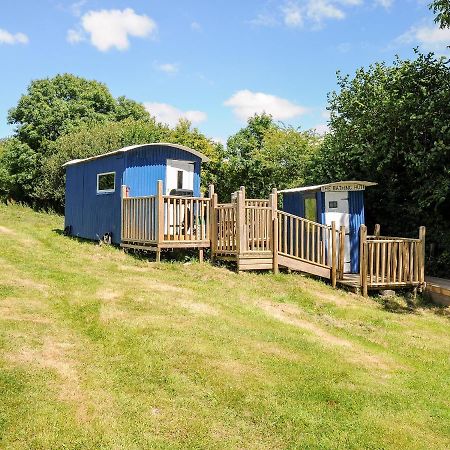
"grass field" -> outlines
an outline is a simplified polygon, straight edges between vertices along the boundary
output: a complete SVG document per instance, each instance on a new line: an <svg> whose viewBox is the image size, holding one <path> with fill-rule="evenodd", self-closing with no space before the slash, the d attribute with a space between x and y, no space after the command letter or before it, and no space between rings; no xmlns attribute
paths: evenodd
<svg viewBox="0 0 450 450"><path fill-rule="evenodd" d="M450 416L449 367L450 345L449 319L444 310L427 306L409 308L401 297L387 302L336 291L319 282L294 274L240 274L206 264L152 263L112 248L62 237L63 220L60 216L38 213L19 206L0 206L0 449L40 449L241 448L264 449L291 448L395 448L450 449Z"/></svg>

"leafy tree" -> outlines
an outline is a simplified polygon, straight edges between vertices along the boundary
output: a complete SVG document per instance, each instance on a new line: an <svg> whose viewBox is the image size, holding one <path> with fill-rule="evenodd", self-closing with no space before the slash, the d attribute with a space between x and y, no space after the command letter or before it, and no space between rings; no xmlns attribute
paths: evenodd
<svg viewBox="0 0 450 450"><path fill-rule="evenodd" d="M385 233L399 234L416 233L418 225L427 225L428 242L434 242L440 255L431 262L435 273L450 274L450 71L449 61L435 58L433 54L417 54L416 60L395 60L391 67L381 62L357 71L354 78L338 74L339 92L334 92L329 95L330 124L331 132L325 139L321 151L316 155L312 170L315 181L324 182L342 179L364 179L378 182L378 186L367 190L368 223L380 222Z"/></svg>
<svg viewBox="0 0 450 450"><path fill-rule="evenodd" d="M312 155L318 150L319 138L310 132L303 132L291 127L285 127L275 123L270 115L263 114L250 117L246 126L228 139L227 147L224 153L224 162L220 169L222 173L219 189L225 200L241 185L245 185L248 196L255 197L267 197L273 187L283 188L303 184L306 178Z"/></svg>
<svg viewBox="0 0 450 450"><path fill-rule="evenodd" d="M440 28L446 28L450 27L450 0L434 0L429 6L432 11L436 14L435 22L439 24Z"/></svg>
<svg viewBox="0 0 450 450"><path fill-rule="evenodd" d="M196 129L191 129L189 122L182 121L172 130L168 126L158 123L154 119L146 120L137 120L129 118L119 122L109 122L97 124L87 124L70 133L61 136L49 146L49 156L44 158L39 179L34 195L40 204L49 205L58 210L62 210L64 204L65 186L65 171L62 165L67 161L95 156L130 145L158 142L169 142L182 144L198 150L211 158L214 163L220 158L215 154L216 146ZM207 182L213 178L208 171L208 167L203 167L204 175L201 182Z"/></svg>
<svg viewBox="0 0 450 450"><path fill-rule="evenodd" d="M8 122L16 125L16 136L34 150L40 153L45 153L49 142L56 140L59 136L72 131L82 124L121 120L127 117L138 119L147 119L151 118L142 105L124 97L120 97L116 100L105 85L96 81L87 80L70 74L64 74L50 78L32 81L29 86L26 94L21 97L17 105L9 111Z"/></svg>
<svg viewBox="0 0 450 450"><path fill-rule="evenodd" d="M34 181L39 163L39 155L31 149L28 145L21 142L15 138L11 138L2 142L0 146L0 198L7 200L13 199L17 201L25 201L29 200L34 189Z"/></svg>

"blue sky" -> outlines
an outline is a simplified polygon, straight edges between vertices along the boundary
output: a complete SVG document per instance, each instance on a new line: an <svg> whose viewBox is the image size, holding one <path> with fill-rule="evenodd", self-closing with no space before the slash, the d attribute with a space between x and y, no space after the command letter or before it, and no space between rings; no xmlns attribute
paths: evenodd
<svg viewBox="0 0 450 450"><path fill-rule="evenodd" d="M396 54L405 57L411 56L413 47L445 53L445 46L450 43L450 31L436 28L426 0L285 0L276 1L160 0L38 0L2 1L0 17L0 54L2 65L0 72L0 136L11 135L12 127L7 124L7 110L15 105L31 80L67 72L106 83L115 96L124 95L144 103L152 113L162 120L172 124L181 116L187 117L210 137L223 140L243 126L248 115L264 110L273 114L276 119L305 129L314 128L323 131L327 123L326 105L328 92L336 88L336 70L352 74L359 67L381 60L391 62Z"/></svg>

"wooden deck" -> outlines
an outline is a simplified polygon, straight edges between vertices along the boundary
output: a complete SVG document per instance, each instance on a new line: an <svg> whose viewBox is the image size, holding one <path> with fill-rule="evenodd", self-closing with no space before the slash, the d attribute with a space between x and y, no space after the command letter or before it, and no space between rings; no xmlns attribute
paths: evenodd
<svg viewBox="0 0 450 450"><path fill-rule="evenodd" d="M334 222L329 226L313 222L278 209L278 192L274 189L269 199L246 199L244 186L233 195L230 203L219 204L212 185L208 197L184 197L163 195L163 185L159 180L156 195L147 197L126 197L127 188L122 188L122 220L121 243L122 247L156 252L159 261L162 249L179 248L198 248L199 259L203 261L203 249L210 248L212 260L234 261L238 271L253 270L273 270L276 274L280 266L328 279L333 287L337 285L368 295L369 291L386 289L421 288L425 285L424 272L424 247L425 229L421 226L418 239L380 236L378 227L374 236L367 236L367 229L363 224L360 228L360 274L344 274L345 238L345 227L337 228Z"/></svg>
<svg viewBox="0 0 450 450"><path fill-rule="evenodd" d="M426 277L426 292L431 298L434 302L440 305L445 306L450 306L450 280L441 278L431 277Z"/></svg>

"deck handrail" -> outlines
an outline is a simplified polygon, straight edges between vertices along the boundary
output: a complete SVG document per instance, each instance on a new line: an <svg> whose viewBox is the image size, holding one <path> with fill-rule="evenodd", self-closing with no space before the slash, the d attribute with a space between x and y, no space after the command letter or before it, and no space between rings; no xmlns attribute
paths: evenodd
<svg viewBox="0 0 450 450"><path fill-rule="evenodd" d="M419 232L419 238L405 238L382 236L379 235L380 226L376 225L376 234L372 236L367 236L367 227L363 224L360 229L360 282L364 296L370 287L386 286L386 288L400 286L420 286L424 284L425 227L420 227Z"/></svg>
<svg viewBox="0 0 450 450"><path fill-rule="evenodd" d="M162 247L210 247L211 217L211 197L163 195L163 186L162 181L157 181L157 195L129 197L125 186L122 187L121 218L121 243L129 246L139 242L142 247L156 248L158 260Z"/></svg>

